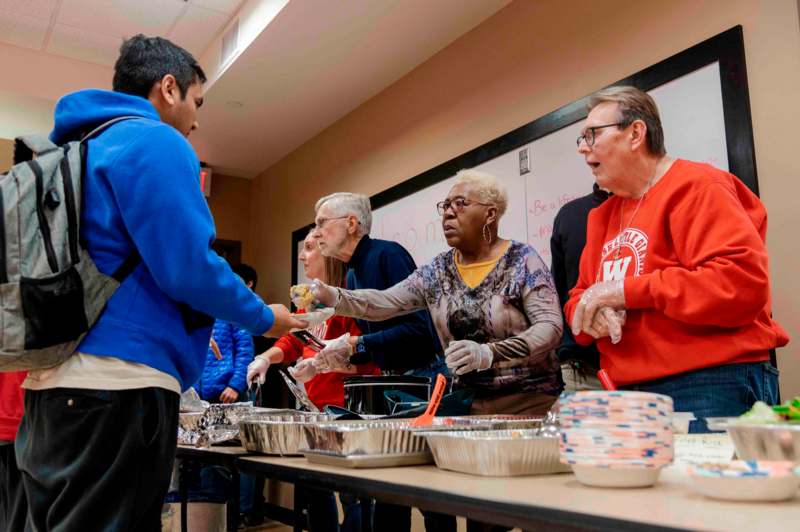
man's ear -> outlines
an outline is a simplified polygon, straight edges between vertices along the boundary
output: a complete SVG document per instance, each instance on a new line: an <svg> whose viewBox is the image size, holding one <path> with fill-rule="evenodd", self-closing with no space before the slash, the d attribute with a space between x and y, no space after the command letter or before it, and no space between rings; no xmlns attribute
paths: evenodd
<svg viewBox="0 0 800 532"><path fill-rule="evenodd" d="M635 120L631 125L630 131L631 151L636 151L642 146L647 146L647 126L643 120Z"/></svg>
<svg viewBox="0 0 800 532"><path fill-rule="evenodd" d="M178 103L180 96L180 89L175 78L172 74L166 74L156 85L160 94L159 95L168 105L173 106Z"/></svg>
<svg viewBox="0 0 800 532"><path fill-rule="evenodd" d="M356 234L358 231L359 222L357 216L350 215L347 219L347 224L348 224L347 228L348 234Z"/></svg>

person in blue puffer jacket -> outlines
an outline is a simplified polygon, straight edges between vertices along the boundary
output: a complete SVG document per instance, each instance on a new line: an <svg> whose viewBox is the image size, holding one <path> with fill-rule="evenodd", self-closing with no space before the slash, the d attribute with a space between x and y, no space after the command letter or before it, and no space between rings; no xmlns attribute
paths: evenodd
<svg viewBox="0 0 800 532"><path fill-rule="evenodd" d="M196 383L196 389L201 398L213 403L234 403L245 393L247 367L254 357L254 351L252 337L248 332L228 322L221 320L216 320L213 327L212 337L216 342L221 356L219 360L213 351L209 346L204 367L200 380Z"/></svg>

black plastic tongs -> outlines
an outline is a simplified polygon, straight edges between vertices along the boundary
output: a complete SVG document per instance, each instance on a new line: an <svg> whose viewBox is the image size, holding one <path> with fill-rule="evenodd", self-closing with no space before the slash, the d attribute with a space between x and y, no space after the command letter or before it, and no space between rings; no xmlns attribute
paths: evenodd
<svg viewBox="0 0 800 532"><path fill-rule="evenodd" d="M318 352L322 351L327 345L307 330L292 331L291 334L315 351Z"/></svg>

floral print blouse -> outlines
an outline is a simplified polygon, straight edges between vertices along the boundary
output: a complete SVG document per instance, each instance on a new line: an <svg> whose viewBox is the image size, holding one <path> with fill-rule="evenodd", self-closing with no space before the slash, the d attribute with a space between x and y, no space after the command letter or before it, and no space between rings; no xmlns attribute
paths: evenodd
<svg viewBox="0 0 800 532"><path fill-rule="evenodd" d="M455 263L455 248L442 253L428 264L419 268L403 281L385 290L340 290L340 300L336 307L337 314L373 321L380 321L425 308L429 310L443 348L455 340L466 339L490 344L494 357L491 369L459 376L459 384L475 389L478 396L523 392L557 395L561 391L560 367L554 350L561 340L563 323L558 297L549 271L535 250L527 244L512 241L495 266L477 286L470 288L463 282Z"/></svg>

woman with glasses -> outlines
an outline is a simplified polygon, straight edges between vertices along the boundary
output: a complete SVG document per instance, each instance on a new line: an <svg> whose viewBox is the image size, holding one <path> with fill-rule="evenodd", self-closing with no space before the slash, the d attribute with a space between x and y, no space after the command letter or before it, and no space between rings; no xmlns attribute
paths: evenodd
<svg viewBox="0 0 800 532"><path fill-rule="evenodd" d="M445 238L451 249L435 257L432 262L418 269L405 280L386 290L347 290L330 287L319 281L314 282L315 297L324 305L335 306L337 314L375 321L380 321L425 308L429 310L441 342L445 349L446 364L455 375L457 385L475 391L472 414L506 414L539 415L547 412L562 388L555 348L561 342L562 320L558 297L551 276L542 260L533 248L526 244L501 238L498 234L499 221L507 208L507 192L493 175L474 170L461 170L446 199L437 205ZM347 359L327 355L324 351L318 355L320 367L335 369L348 363Z"/></svg>

